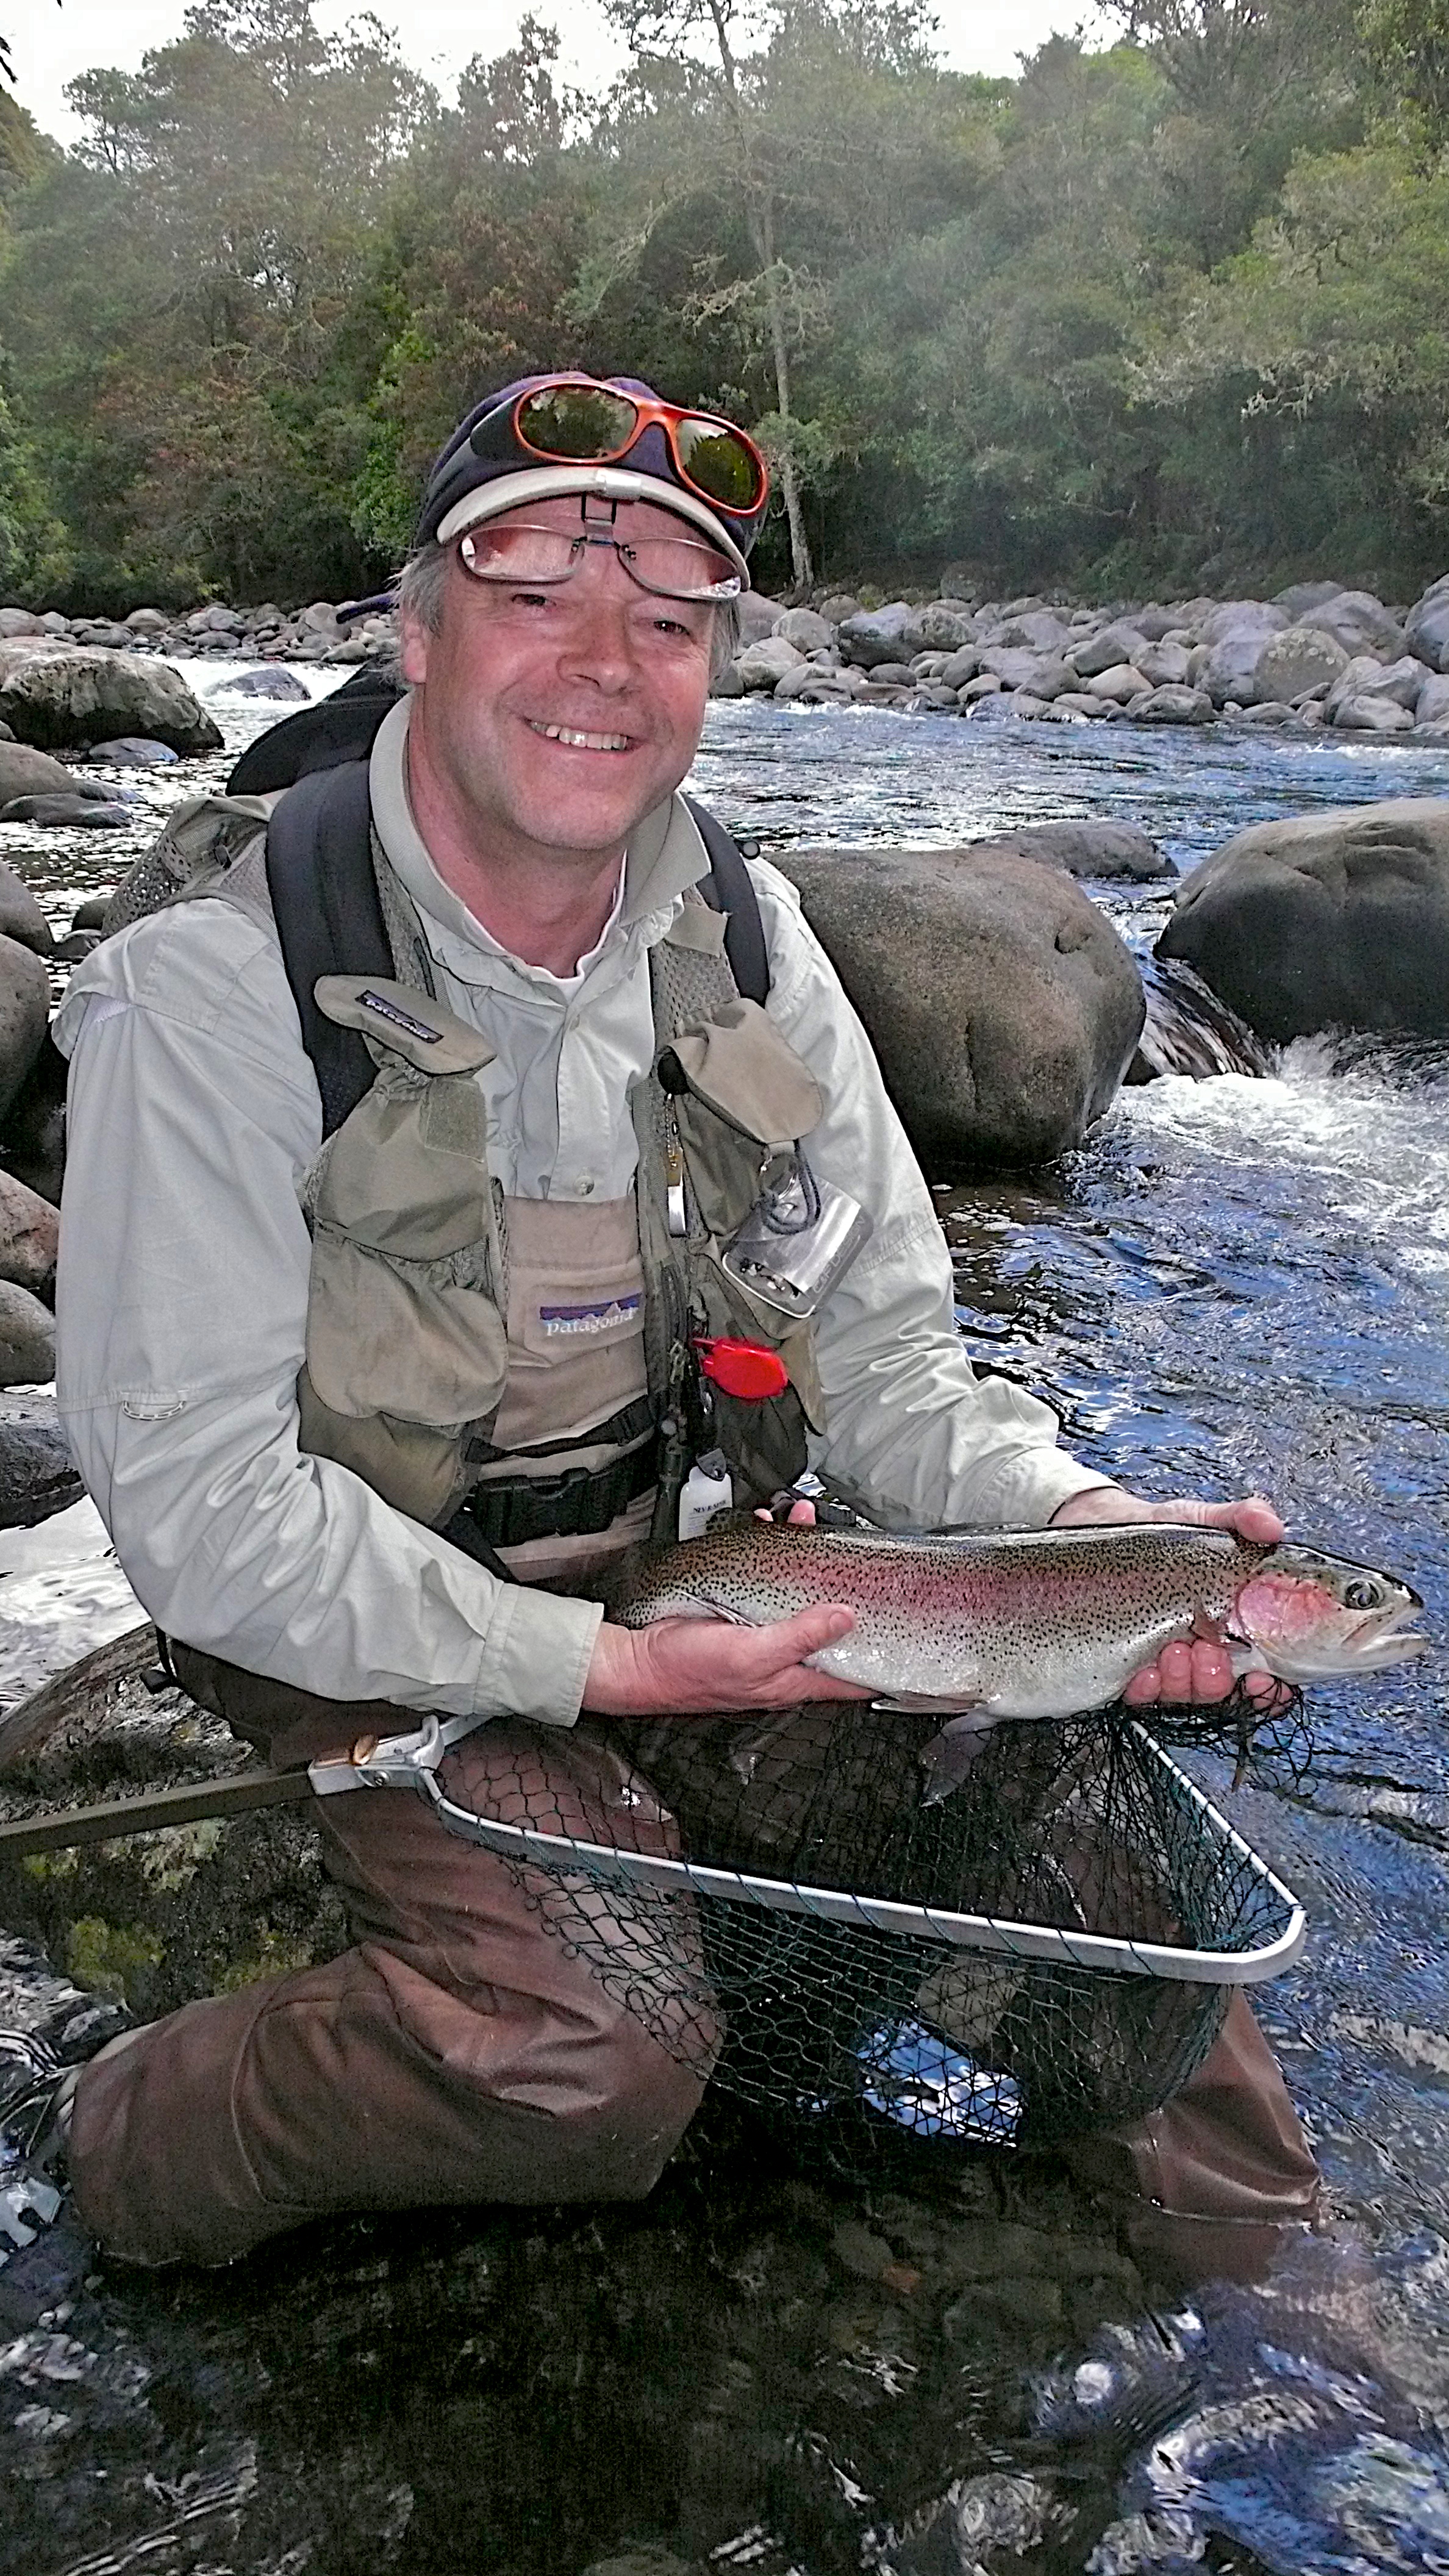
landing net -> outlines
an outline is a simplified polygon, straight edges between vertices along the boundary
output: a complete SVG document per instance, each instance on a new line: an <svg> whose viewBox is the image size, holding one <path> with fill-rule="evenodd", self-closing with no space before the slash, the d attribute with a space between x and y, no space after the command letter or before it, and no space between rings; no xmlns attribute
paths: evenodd
<svg viewBox="0 0 1449 2576"><path fill-rule="evenodd" d="M766 1717L583 1726L569 1738L566 1771L540 1732L538 1764L475 1737L490 1774L470 1798L504 1833L480 1823L474 1837L505 1853L547 1924L670 2054L777 2122L810 2123L824 2155L846 2171L868 2166L904 2139L1038 2147L1135 2118L1175 2094L1211 2048L1233 1988L1286 1963L1301 1919L1289 1894L1144 1731L1122 1714L999 1726L956 1793L925 1807L920 1754L936 1722L844 1703L814 1703ZM742 1874L722 1893L715 1872Z"/></svg>

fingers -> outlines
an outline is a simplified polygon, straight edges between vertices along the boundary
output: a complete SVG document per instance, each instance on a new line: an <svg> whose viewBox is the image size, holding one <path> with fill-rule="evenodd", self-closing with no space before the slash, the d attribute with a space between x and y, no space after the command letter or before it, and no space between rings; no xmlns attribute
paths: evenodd
<svg viewBox="0 0 1449 2576"><path fill-rule="evenodd" d="M1152 1503L1117 1486L1088 1489L1069 1498L1053 1515L1052 1526L1153 1521L1225 1528L1253 1543L1273 1545L1285 1535L1285 1523L1267 1498L1257 1495L1225 1503L1212 1503L1192 1496Z"/></svg>
<svg viewBox="0 0 1449 2576"><path fill-rule="evenodd" d="M1167 1705L1210 1704L1230 1695L1235 1678L1230 1657L1221 1645L1211 1640L1178 1641L1165 1647L1155 1662L1140 1669L1125 1686L1123 1699L1131 1705L1163 1704Z"/></svg>

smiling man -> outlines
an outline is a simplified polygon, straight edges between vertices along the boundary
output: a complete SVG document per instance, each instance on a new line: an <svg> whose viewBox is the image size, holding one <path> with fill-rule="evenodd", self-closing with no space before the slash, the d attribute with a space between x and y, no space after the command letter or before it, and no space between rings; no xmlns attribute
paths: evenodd
<svg viewBox="0 0 1449 2576"><path fill-rule="evenodd" d="M73 1063L59 1302L61 1402L75 1451L125 1567L194 1695L283 1764L408 1727L425 1710L449 1723L448 1794L493 1815L514 1813L524 1772L548 1788L564 1826L601 1839L641 1795L600 1721L852 1696L805 1660L851 1624L828 1606L758 1631L682 1619L638 1633L611 1624L590 1589L631 1541L677 1527L682 1485L701 1447L723 1450L739 1500L764 1501L809 1467L893 1525L1167 1517L1064 1455L1048 1408L1001 1379L975 1377L954 1328L950 1267L931 1203L860 1027L783 878L741 858L679 793L703 727L710 673L767 501L762 460L731 424L662 403L644 385L557 378L507 387L468 416L434 467L401 590L402 689L361 756L304 776L281 798L214 809L218 863L173 904L117 933L75 976L58 1031ZM319 1823L356 1943L343 1957L189 2006L64 2073L9 2043L11 2114L38 2155L63 2137L79 2211L106 2246L134 2261L223 2260L317 2213L437 2202L637 2196L650 2187L697 2105L707 2069L668 2055L563 1942L504 1864L449 1835L404 1791L328 1798ZM1255 2123L1226 2214L1306 2208L1313 2171L1275 2072L1245 2011L1196 2111L1186 2161L1196 2171L1218 2099L1250 2099ZM790 1194L855 1212L852 1259L791 1314L721 1264L722 1241ZM1140 1675L1137 1697L1220 1695L1231 1672L1209 1638ZM775 1392L750 1403L706 1383L708 1345L730 1334L751 1343ZM1129 2149L1160 2194L1173 2174L1171 2110ZM1272 1538L1278 1520L1263 1502L1170 1507Z"/></svg>

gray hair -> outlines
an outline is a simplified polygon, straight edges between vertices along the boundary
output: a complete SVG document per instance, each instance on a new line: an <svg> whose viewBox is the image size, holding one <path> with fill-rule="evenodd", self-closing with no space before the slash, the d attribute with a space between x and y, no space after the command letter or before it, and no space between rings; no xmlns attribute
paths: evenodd
<svg viewBox="0 0 1449 2576"><path fill-rule="evenodd" d="M413 618L428 631L435 634L441 627L449 548L430 539L410 553L403 566L398 585L398 609ZM717 677L739 650L740 616L738 601L732 600L715 607L711 641L711 680Z"/></svg>

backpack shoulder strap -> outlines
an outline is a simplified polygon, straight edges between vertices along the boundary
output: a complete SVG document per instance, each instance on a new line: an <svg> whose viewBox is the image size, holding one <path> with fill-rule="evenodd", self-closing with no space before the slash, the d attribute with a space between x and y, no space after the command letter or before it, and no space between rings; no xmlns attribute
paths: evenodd
<svg viewBox="0 0 1449 2576"><path fill-rule="evenodd" d="M701 835L711 861L711 876L701 881L701 893L713 909L726 913L725 953L740 995L763 1006L770 990L769 956L758 899L740 848L716 817L694 798L683 799Z"/></svg>
<svg viewBox="0 0 1449 2576"><path fill-rule="evenodd" d="M278 801L267 831L266 872L286 972L300 1018L303 1042L317 1077L322 1100L324 1136L331 1135L372 1086L376 1068L361 1035L328 1021L315 1004L315 985L320 977L342 973L392 978L395 965L382 914L372 856L368 762L357 760L307 774Z"/></svg>

